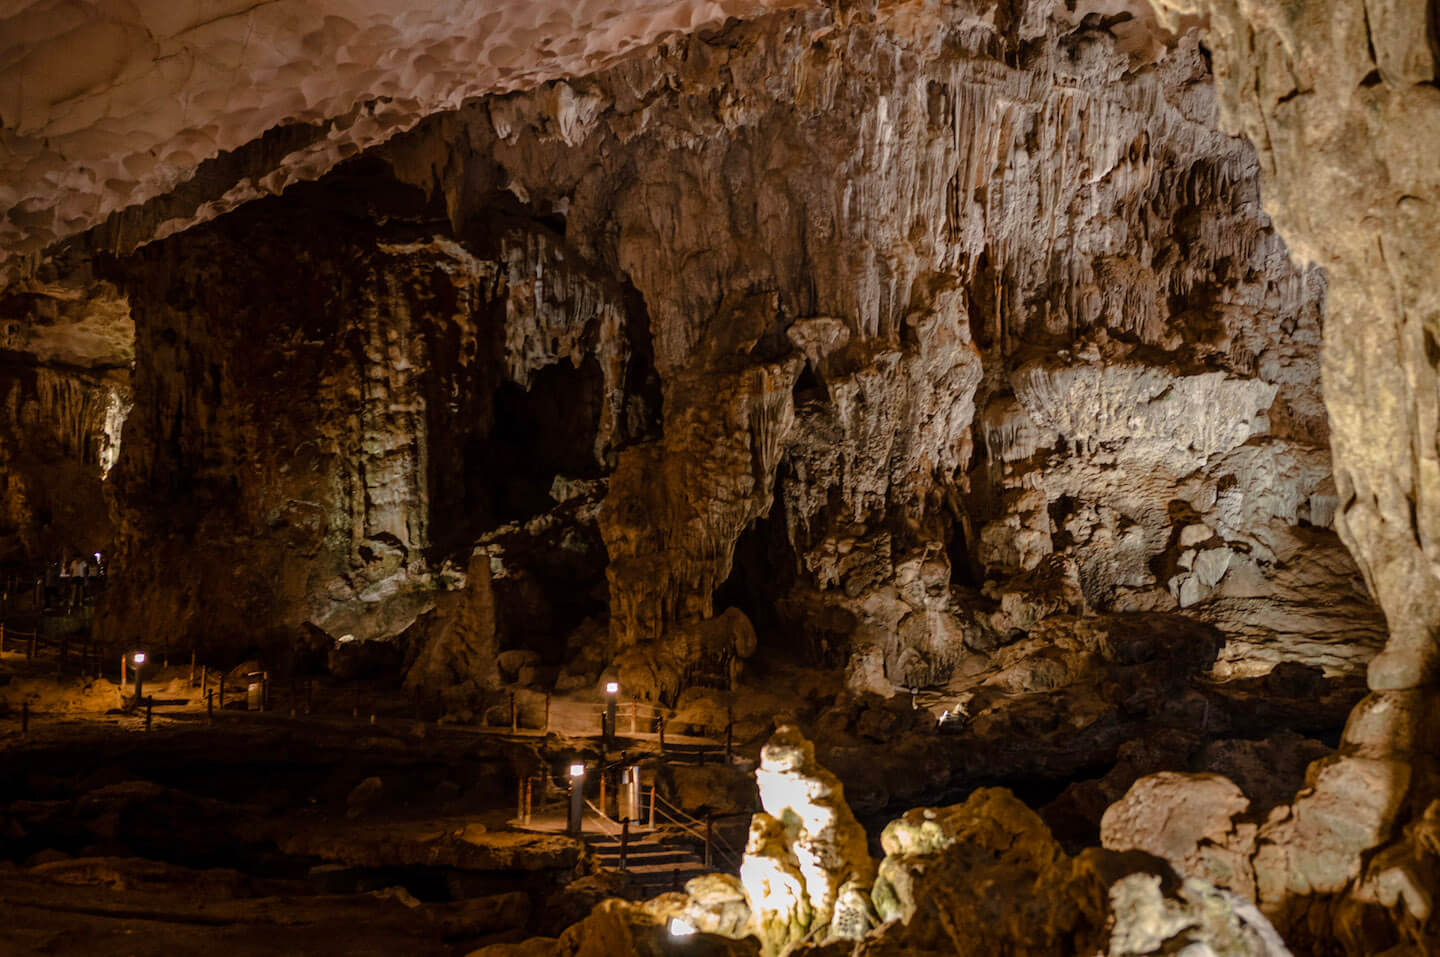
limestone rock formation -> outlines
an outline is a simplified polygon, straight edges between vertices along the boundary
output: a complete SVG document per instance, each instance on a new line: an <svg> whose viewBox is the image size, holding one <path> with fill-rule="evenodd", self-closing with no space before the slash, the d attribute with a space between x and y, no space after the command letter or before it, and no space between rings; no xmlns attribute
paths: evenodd
<svg viewBox="0 0 1440 957"><path fill-rule="evenodd" d="M1261 890L1271 900L1354 888L1364 859L1396 836L1400 822L1418 816L1434 795L1430 756L1417 741L1427 719L1418 704L1440 678L1436 633L1440 623L1440 455L1436 451L1437 288L1429 263L1440 244L1440 224L1428 212L1440 196L1440 174L1429 160L1440 132L1434 4L1345 2L1289 4L1156 0L1167 15L1197 14L1208 19L1223 124L1255 142L1265 179L1265 206L1298 259L1324 267L1330 280L1323 361L1325 403L1331 420L1337 504L1335 523L1387 617L1390 638L1367 672L1374 695L1352 719L1338 760L1317 766L1291 817L1266 827L1271 843L1256 861L1273 865L1276 875Z"/></svg>
<svg viewBox="0 0 1440 957"><path fill-rule="evenodd" d="M793 727L781 727L764 746L755 778L764 812L754 816L740 875L747 896L752 923L767 954L776 954L813 933L819 938L860 938L867 930L868 891L875 879L875 865L868 852L866 835L844 799L842 786L835 776L815 761L814 746Z"/></svg>
<svg viewBox="0 0 1440 957"><path fill-rule="evenodd" d="M1008 953L1033 954L1105 953L1117 957L1186 952L1273 957L1290 954L1276 931L1250 901L1195 878L1179 882L1162 862L1143 854L1122 855L1091 849L1075 859L1065 854L1036 815L1004 789L980 789L960 806L915 809L887 825L881 839L887 855L880 866L873 900L885 923L852 951L856 954Z"/></svg>
<svg viewBox="0 0 1440 957"><path fill-rule="evenodd" d="M1161 877L1149 874L1132 874L1113 884L1109 892L1110 906L1116 916L1108 951L1110 957L1163 953L1190 953L1260 957L1290 957L1291 953L1275 930L1249 900L1194 879L1185 879L1177 899L1167 899L1161 890Z"/></svg>
<svg viewBox="0 0 1440 957"><path fill-rule="evenodd" d="M1235 821L1249 809L1249 801L1233 783L1218 775L1165 772L1140 778L1121 800L1107 809L1101 823L1101 845L1116 851L1141 850L1169 861L1179 874L1198 878L1252 900L1256 895L1251 857L1257 825Z"/></svg>
<svg viewBox="0 0 1440 957"><path fill-rule="evenodd" d="M67 280L38 278L12 287L0 301L3 359L0 381L0 461L5 478L0 488L0 561L31 568L108 549L114 532L103 486L120 453L122 427L131 406L131 366L134 360L134 326L125 295L111 283L78 277Z"/></svg>
<svg viewBox="0 0 1440 957"><path fill-rule="evenodd" d="M429 698L448 693L463 700L499 684L500 669L495 616L495 602L490 575L490 555L482 550L472 557L463 591L439 598L436 618L405 678L406 689Z"/></svg>
<svg viewBox="0 0 1440 957"><path fill-rule="evenodd" d="M1317 382L1322 276L1296 270L1258 207L1257 162L1246 144L1216 134L1205 59L1192 37L1180 37L1157 63L1137 58L1107 30L1039 3L994 21L965 6L913 16L845 17L827 10L781 15L733 28L734 43L688 40L683 51L600 73L575 87L602 106L559 130L545 92L511 95L428 122L382 151L399 175L443 197L451 218L462 223L499 195L563 218L575 255L621 273L645 303L664 397L660 439L623 453L602 514L616 650L712 614L716 589L750 589L752 606L778 603L783 624L821 637L851 663L853 686L881 691L945 681L970 648L988 644L989 604L962 591L991 579L993 596L1052 554L1069 569L1075 594L1056 610L1184 610L1226 628L1220 672L1251 675L1296 657L1340 673L1362 668L1383 632L1328 524L1335 510ZM1031 63L1021 70L993 50L1033 42ZM695 111L699 90L714 90L722 106ZM747 525L762 547L735 558ZM720 201L726 195L754 196L753 211ZM894 92L877 95L867 78L878 74ZM1032 70L1062 79L1034 85Z"/></svg>
<svg viewBox="0 0 1440 957"><path fill-rule="evenodd" d="M182 226L254 194L246 185L197 211L199 193L267 171L267 190L329 168L319 141L278 132L232 163L91 235L53 268L62 283L84 283L88 250L166 238L105 267L115 286L78 297L135 314L135 402L120 463L107 484L129 587L100 612L104 635L168 632L178 644L287 645L304 621L333 634L394 638L426 618L448 586L442 563L482 544L506 554L495 574L499 648L529 648L581 685L630 649L657 663L732 605L753 623L760 644L847 669L851 688L876 692L943 684L1055 614L1182 610L1225 634L1217 675L1252 675L1295 659L1341 674L1362 669L1384 630L1330 524L1339 504L1317 385L1324 277L1296 269L1260 208L1254 149L1217 131L1209 65L1194 33L1168 33L1137 3L1115 15L1034 0L997 13L983 4L787 11L673 40L585 77L532 85L549 68L609 62L601 43L507 75L515 89L416 122L462 82L350 110L347 83L302 87L305 115L338 117L322 149L349 153L350 134L386 143L308 186L186 232ZM658 664L637 684L668 697L742 656ZM157 189L152 169L94 180L100 212ZM73 42L124 53L141 85L149 47L74 29ZM342 28L344 17L313 33L312 45L355 52L381 39ZM25 129L72 112L30 90ZM588 619L611 633L601 651L565 646ZM393 40L420 44L443 11L424 9ZM47 350L34 304L16 329L36 356ZM57 236L88 221L77 208L53 228L39 202L31 224ZM172 23L153 35L157 50L201 30L215 25ZM119 88L96 76L92 104L108 111ZM754 6L686 12L686 27ZM658 6L629 13L631 23L668 23ZM164 151L155 169L185 165ZM232 18L260 25L275 11ZM27 462L16 481L39 486Z"/></svg>
<svg viewBox="0 0 1440 957"><path fill-rule="evenodd" d="M507 232L489 259L421 227L346 231L319 209L304 217L334 242L297 244L295 211L258 208L243 218L154 245L133 267L140 336L136 407L125 428L134 443L113 476L121 526L121 581L104 615L107 636L153 631L212 648L288 645L303 621L337 637L394 638L431 610L455 579L433 555L491 534L491 551L512 556L499 602L526 600L525 586L515 587L525 540L571 529L562 549L536 548L557 580L570 577L563 557L586 549L584 496L556 503L549 493L554 477L595 471L625 433L615 404L626 372L627 334L606 299L619 293L560 264L544 235ZM565 626L568 608L589 609L568 582L560 598L529 602L547 607L553 618L501 613L500 630ZM496 467L531 428L544 426L551 441L516 467ZM557 406L554 388L572 374L586 399ZM175 529L194 529L207 546L196 551ZM266 296L248 294L260 273L267 275ZM512 517L523 526L501 534Z"/></svg>
<svg viewBox="0 0 1440 957"><path fill-rule="evenodd" d="M1037 951L1283 953L1266 917L1303 949L1359 951L1431 945L1440 877L1440 444L1439 14L1434 0L648 0L203 3L11 0L0 6L0 556L7 579L63 555L104 551L113 575L93 628L103 645L196 647L216 665L263 658L285 672L329 658L336 679L381 669L419 698L478 712L501 681L526 696L589 691L604 676L674 712L676 728L731 727L728 689L779 664L809 670L820 751L786 727L761 751L760 797L741 881L714 878L656 904L602 907L552 952L658 951L668 917L687 907L705 947L807 949L879 954L1031 946ZM1071 786L1047 809L1063 847L1028 809L998 790L892 823L878 868L839 782L862 814L1001 772ZM746 807L750 794L732 769L671 775L676 792L715 791L713 806ZM1325 735L1364 673L1369 691L1337 741ZM749 722L742 747L789 721L785 702ZM1071 850L1097 825L1108 853Z"/></svg>

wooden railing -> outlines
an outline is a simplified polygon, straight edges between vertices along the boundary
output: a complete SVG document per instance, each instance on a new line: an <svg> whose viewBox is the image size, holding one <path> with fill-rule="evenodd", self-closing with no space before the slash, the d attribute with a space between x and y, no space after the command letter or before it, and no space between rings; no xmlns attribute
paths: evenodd
<svg viewBox="0 0 1440 957"><path fill-rule="evenodd" d="M75 640L68 636L51 637L32 631L19 630L0 622L0 654L8 650L17 654L17 646L29 660L37 659L45 650L54 650L58 656L57 667L62 674L72 660L78 663L79 674L100 674L103 666L103 656L99 647L96 643L87 639Z"/></svg>

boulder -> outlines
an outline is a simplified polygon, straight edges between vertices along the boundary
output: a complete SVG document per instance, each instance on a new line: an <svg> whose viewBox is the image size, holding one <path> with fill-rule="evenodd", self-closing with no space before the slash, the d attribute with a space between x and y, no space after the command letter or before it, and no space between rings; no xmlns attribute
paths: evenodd
<svg viewBox="0 0 1440 957"><path fill-rule="evenodd" d="M536 668L540 665L542 660L539 653L530 649L511 649L499 653L495 660L501 676L506 681L516 681L523 670Z"/></svg>
<svg viewBox="0 0 1440 957"><path fill-rule="evenodd" d="M1107 895L1114 918L1108 950L1109 957L1142 957L1159 954L1210 955L1214 957L1290 957L1290 952L1277 932L1250 900L1193 878L1185 880L1177 897L1162 893L1162 877L1154 874L1133 873L1112 884Z"/></svg>
<svg viewBox="0 0 1440 957"><path fill-rule="evenodd" d="M1255 893L1254 875L1250 863L1257 826L1241 820L1251 802L1233 782L1218 774L1162 772L1141 777L1104 815L1101 822L1102 846L1115 851L1141 850L1167 860L1178 872L1252 898Z"/></svg>
<svg viewBox="0 0 1440 957"><path fill-rule="evenodd" d="M483 549L472 554L464 589L440 596L425 642L405 678L405 689L419 689L427 695L442 693L456 687L477 690L498 687L496 609L491 580L489 555Z"/></svg>
<svg viewBox="0 0 1440 957"><path fill-rule="evenodd" d="M746 935L750 919L750 910L744 887L737 877L727 874L707 874L689 880L684 887L688 901L683 912L685 919L698 931L737 939Z"/></svg>
<svg viewBox="0 0 1440 957"><path fill-rule="evenodd" d="M356 817L367 812L376 806L383 799L383 783L380 777L371 776L361 781L348 795L346 800L348 817Z"/></svg>
<svg viewBox="0 0 1440 957"><path fill-rule="evenodd" d="M959 844L962 854L1021 868L1038 875L1052 871L1065 856L1039 817L1005 789L979 789L965 803L944 808L916 808L888 824L882 832L881 843L886 855L880 864L873 897L880 919L909 921L923 901L930 859Z"/></svg>

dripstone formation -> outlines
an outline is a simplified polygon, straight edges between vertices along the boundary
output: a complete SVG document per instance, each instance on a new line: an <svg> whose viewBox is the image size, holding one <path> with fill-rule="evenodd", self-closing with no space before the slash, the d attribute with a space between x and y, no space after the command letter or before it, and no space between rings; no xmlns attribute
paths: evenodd
<svg viewBox="0 0 1440 957"><path fill-rule="evenodd" d="M490 541L502 649L541 639L548 663L563 667L563 634L589 618L609 630L604 660L640 645L653 666L647 694L674 695L693 666L671 636L735 604L771 642L846 665L852 688L878 691L941 684L1054 614L1184 610L1225 634L1218 674L1254 674L1291 659L1343 674L1362 668L1384 632L1331 525L1336 503L1317 379L1324 278L1295 269L1259 207L1254 150L1218 132L1205 58L1192 34L1152 63L1090 21L1035 5L1000 19L966 7L883 18L791 13L661 47L654 58L446 113L316 187L158 243L120 264L140 320L135 451L118 480L129 581L145 607L110 611L116 628L160 627L206 641L289 642L304 625L369 639L398 636L463 575L433 576L464 542ZM215 521L205 540L232 544L176 580L174 527ZM539 542L561 526L570 568Z"/></svg>

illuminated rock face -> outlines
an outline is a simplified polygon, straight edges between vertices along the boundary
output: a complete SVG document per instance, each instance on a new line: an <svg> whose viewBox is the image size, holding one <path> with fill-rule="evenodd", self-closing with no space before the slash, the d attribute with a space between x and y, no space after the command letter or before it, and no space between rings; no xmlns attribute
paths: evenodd
<svg viewBox="0 0 1440 957"><path fill-rule="evenodd" d="M1259 208L1254 153L1216 132L1206 62L1190 36L1156 64L1132 60L1109 32L1040 3L1001 17L962 5L921 15L906 6L874 21L819 12L776 16L710 42L553 89L498 98L431 121L382 151L399 176L431 190L457 223L501 199L558 219L576 255L621 275L644 303L664 399L660 436L621 452L599 520L607 551L611 641L616 651L663 640L671 629L738 603L764 631L802 632L850 661L852 687L879 690L943 682L960 666L1060 611L1186 611L1224 630L1221 674L1257 673L1288 657L1346 673L1364 668L1384 629L1329 524L1335 509L1317 381L1323 277L1296 270ZM1024 44L1033 61L1020 69L994 50Z"/></svg>
<svg viewBox="0 0 1440 957"><path fill-rule="evenodd" d="M1331 281L1324 363L1326 405L1331 415L1339 502L1336 525L1356 555L1389 620L1392 639L1370 670L1371 684L1378 690L1414 687L1437 678L1436 628L1440 625L1440 454L1437 450L1437 368L1440 362L1440 284L1427 264L1440 244L1440 223L1429 211L1440 197L1440 171L1428 160L1440 135L1440 100L1434 84L1440 72L1433 4L1401 1L1373 10L1357 0L1335 3L1262 4L1193 3L1210 14L1223 121L1257 143L1266 180L1265 205L1300 259L1325 267Z"/></svg>
<svg viewBox="0 0 1440 957"><path fill-rule="evenodd" d="M1337 504L1317 383L1323 276L1296 270L1259 208L1254 151L1216 131L1210 76L1194 35L1167 36L1148 17L1112 24L1095 4L1071 11L1037 1L1001 15L983 4L922 11L903 4L879 17L821 10L782 13L675 43L590 76L478 101L425 122L330 176L318 193L299 190L215 227L173 235L114 266L140 317L133 455L114 479L134 588L183 589L157 613L119 599L105 613L120 627L191 629L203 594L239 594L237 620L264 620L278 642L307 620L330 632L395 636L428 611L445 558L464 569L477 542L493 556L498 629L555 663L583 657L563 678L584 686L620 653L645 662L658 695L744 656L687 661L699 624L736 605L765 644L846 665L852 688L879 692L944 682L1061 613L1178 611L1215 625L1226 637L1215 671L1244 676L1296 659L1339 673L1359 671L1382 640L1383 625L1330 526ZM166 577L189 547L174 534L193 521L250 557L195 588ZM482 495L469 477L504 436L536 461L516 456ZM547 616L566 555L582 566L576 614ZM533 427L563 409L586 423L570 431ZM255 308L253 289L273 288L273 308Z"/></svg>
<svg viewBox="0 0 1440 957"><path fill-rule="evenodd" d="M0 468L0 559L28 571L39 563L72 559L108 549L114 532L102 486L121 450L123 425L131 404L130 373L134 358L134 327L125 295L108 283L74 280L31 283L24 290L13 290L0 307L3 356L0 363Z"/></svg>
<svg viewBox="0 0 1440 957"><path fill-rule="evenodd" d="M404 130L429 113L458 107L465 99L594 70L661 37L786 5L764 0L584 0L566 2L428 0L420 3L290 0L258 4L233 0L196 4L102 0L22 0L0 6L0 276L13 278L22 258L102 222L115 211L130 210L113 237L122 246L179 230L297 181L315 178L345 159ZM263 136L268 142L230 160L215 160ZM143 209L143 205L178 190L180 195Z"/></svg>
<svg viewBox="0 0 1440 957"><path fill-rule="evenodd" d="M1229 0L1157 1L1159 9L1207 16L1223 123L1256 143L1263 172L1265 206L1298 259L1324 267L1330 280L1323 362L1325 403L1331 419L1337 505L1335 523L1387 617L1389 640L1367 670L1372 695L1351 717L1339 758L1315 769L1290 818L1263 828L1257 862L1261 894L1273 901L1317 893L1354 892L1364 902L1403 907L1401 938L1421 940L1436 879L1412 837L1401 840L1400 825L1423 818L1435 799L1431 707L1440 668L1440 461L1437 391L1440 387L1440 283L1431 264L1440 245L1440 170L1432 160L1440 140L1440 64L1435 5L1419 1L1378 4L1361 2L1237 3ZM1356 907L1335 917L1336 933L1354 942L1364 937Z"/></svg>
<svg viewBox="0 0 1440 957"><path fill-rule="evenodd" d="M868 852L866 835L845 800L839 779L815 761L814 746L793 727L781 727L764 746L755 778L764 812L755 816L740 875L749 903L752 925L768 954L775 954L815 931L817 939L861 937L868 929L868 893L875 876L875 865Z"/></svg>
<svg viewBox="0 0 1440 957"><path fill-rule="evenodd" d="M515 518L524 524L549 507L562 516L584 508L584 495L557 502L552 476L596 472L627 433L611 410L630 347L622 325L591 329L595 312L613 308L612 289L545 257L553 252L543 231L503 230L469 246L420 227L366 228L326 210L334 195L322 190L311 206L259 205L222 222L153 246L126 266L139 333L135 408L125 428L130 443L110 479L119 501L121 586L112 590L99 627L104 636L147 630L221 653L243 643L294 648L306 622L333 636L391 640L441 604L447 618L458 600L466 622L436 625L441 645L420 669L432 675L454 673L455 661L493 665L495 630L524 634L553 628L562 606L585 601L565 560L583 566L592 547L574 532L549 557L562 590L498 610L480 608L476 581L464 592L471 545L485 535L497 593L524 588L505 567ZM455 679L484 686L495 676L478 672ZM541 273L573 299L537 285ZM523 462L512 458L517 441L527 451ZM428 617L410 637L427 635Z"/></svg>

